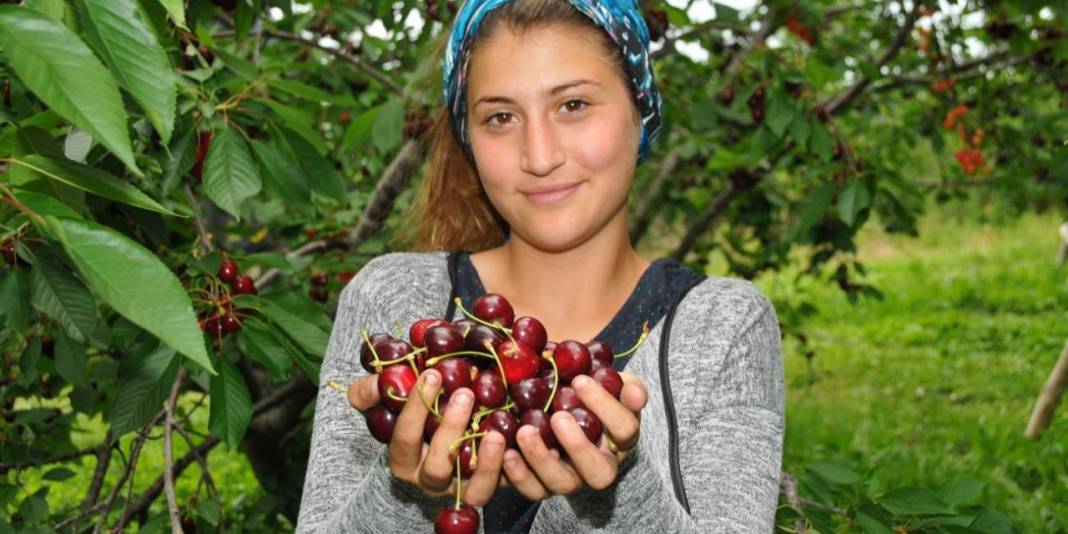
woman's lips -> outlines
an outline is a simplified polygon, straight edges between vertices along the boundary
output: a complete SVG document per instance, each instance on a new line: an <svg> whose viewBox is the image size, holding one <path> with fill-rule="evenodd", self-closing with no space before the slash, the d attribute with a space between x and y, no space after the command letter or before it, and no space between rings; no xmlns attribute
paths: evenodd
<svg viewBox="0 0 1068 534"><path fill-rule="evenodd" d="M582 184L580 182L568 185L564 185L546 190L537 192L529 192L523 193L527 200L535 204L543 204L557 202L571 195Z"/></svg>

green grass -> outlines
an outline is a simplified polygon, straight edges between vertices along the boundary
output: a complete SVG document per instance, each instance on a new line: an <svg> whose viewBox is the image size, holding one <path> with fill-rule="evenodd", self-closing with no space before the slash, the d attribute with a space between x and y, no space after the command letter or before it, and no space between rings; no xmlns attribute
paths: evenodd
<svg viewBox="0 0 1068 534"><path fill-rule="evenodd" d="M776 302L810 301L819 311L801 326L813 355L810 365L792 336L783 343L787 384L787 422L784 469L797 470L810 461L841 460L869 479L868 495L904 485L938 486L957 476L971 476L987 483L980 502L1010 516L1023 532L1068 532L1068 404L1062 405L1037 444L1022 436L1037 394L1068 338L1068 271L1055 269L1057 217L1035 214L995 225L977 223L973 213L957 219L952 208L937 211L923 220L919 238L886 235L876 230L866 230L859 241L859 257L869 272L865 280L884 292L884 300L861 299L853 306L833 284L808 278L796 284L792 273L771 274L757 283Z"/></svg>

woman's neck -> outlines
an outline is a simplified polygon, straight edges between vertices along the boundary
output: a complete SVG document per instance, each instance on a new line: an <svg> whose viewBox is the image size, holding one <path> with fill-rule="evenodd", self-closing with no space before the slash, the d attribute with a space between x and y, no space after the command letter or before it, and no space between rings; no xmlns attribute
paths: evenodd
<svg viewBox="0 0 1068 534"><path fill-rule="evenodd" d="M514 237L500 247L470 255L487 292L499 293L507 297L518 315L532 315L544 323L552 340L575 339L588 342L607 324L626 301L649 264L631 246L625 230L625 219L612 222L621 225L623 230L606 228L597 236L580 246L561 252L546 252Z"/></svg>

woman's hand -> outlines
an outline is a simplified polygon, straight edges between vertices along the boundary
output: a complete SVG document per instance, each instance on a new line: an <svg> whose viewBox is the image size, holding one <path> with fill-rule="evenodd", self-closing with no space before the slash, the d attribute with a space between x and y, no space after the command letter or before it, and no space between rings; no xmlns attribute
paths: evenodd
<svg viewBox="0 0 1068 534"><path fill-rule="evenodd" d="M441 423L427 446L424 442L424 426L430 412L414 388L397 419L389 447L389 464L393 476L417 486L429 496L454 495L456 458L459 449L450 450L451 445L464 434L471 416L475 396L470 389L462 388L453 393L443 411ZM505 443L504 436L494 430L483 436L477 450L478 460L472 476L463 486L463 501L473 506L481 506L487 503L498 486ZM355 379L347 391L350 404L363 413L380 402L376 374ZM415 387L422 391L422 398L430 402L436 398L441 387L441 375L435 370L427 370L421 376Z"/></svg>
<svg viewBox="0 0 1068 534"><path fill-rule="evenodd" d="M551 425L557 439L569 458L562 461L558 452L547 448L535 427L526 424L518 430L517 439L522 455L512 449L504 453L504 469L508 479L529 500L540 500L555 494L568 495L587 485L595 489L604 489L613 483L617 477L619 464L638 441L641 411L648 399L647 390L639 378L631 373L620 373L625 383L618 401L595 381L586 376L576 377L571 384L587 409L600 419L605 433L597 444L591 443L569 412L557 412L551 416Z"/></svg>

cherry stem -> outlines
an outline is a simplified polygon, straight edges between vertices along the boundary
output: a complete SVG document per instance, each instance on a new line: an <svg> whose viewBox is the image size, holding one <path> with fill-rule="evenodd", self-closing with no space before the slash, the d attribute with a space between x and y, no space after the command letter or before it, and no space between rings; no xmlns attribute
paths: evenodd
<svg viewBox="0 0 1068 534"><path fill-rule="evenodd" d="M472 429L477 430L480 425L482 419L497 410L507 411L511 409L515 406L514 400L513 400L497 408L483 408L472 417Z"/></svg>
<svg viewBox="0 0 1068 534"><path fill-rule="evenodd" d="M629 357L635 351L645 342L648 337L649 333L648 323L647 321L642 324L642 333L639 338L635 345L626 351L615 355L616 359Z"/></svg>
<svg viewBox="0 0 1068 534"><path fill-rule="evenodd" d="M437 398L435 398L435 405L432 407L423 394L422 389L422 384L425 383L425 379L420 381L421 383L416 385L415 387L417 394L423 405L427 408L430 413L434 415L439 422L442 418L436 406L437 402ZM413 362L413 369L415 366Z"/></svg>
<svg viewBox="0 0 1068 534"><path fill-rule="evenodd" d="M347 389L342 386L336 382L332 380L331 380L327 382L328 386L337 391L347 393Z"/></svg>
<svg viewBox="0 0 1068 534"><path fill-rule="evenodd" d="M614 453L618 453L619 452L618 447L609 435L605 434L605 436L609 450Z"/></svg>
<svg viewBox="0 0 1068 534"><path fill-rule="evenodd" d="M426 360L426 367L430 367L443 360L457 356L468 355L472 355L487 358L494 358L491 354L485 352L473 351L459 351L440 355ZM424 351L425 349L419 349Z"/></svg>
<svg viewBox="0 0 1068 534"><path fill-rule="evenodd" d="M553 355L547 351L543 351L542 357L548 360L552 366L554 373L554 379L552 389L544 408L543 407L543 412L548 412L552 402L558 390L559 376L558 368Z"/></svg>
<svg viewBox="0 0 1068 534"><path fill-rule="evenodd" d="M463 305L461 297L456 297L455 302L459 310L468 318L478 323L504 332L510 336L512 329L505 327L497 322L490 323L477 317L468 311Z"/></svg>
<svg viewBox="0 0 1068 534"><path fill-rule="evenodd" d="M368 333L365 329L361 329L361 334L365 342L372 352L373 358L372 366L380 371L381 366L381 362L375 349L373 344L370 341Z"/></svg>
<svg viewBox="0 0 1068 534"><path fill-rule="evenodd" d="M403 326L400 320L396 320L396 326L397 338L400 339L403 337Z"/></svg>
<svg viewBox="0 0 1068 534"><path fill-rule="evenodd" d="M394 388L389 387L386 392L386 396L391 399L398 402L407 402L409 398L400 396L394 393Z"/></svg>
<svg viewBox="0 0 1068 534"><path fill-rule="evenodd" d="M457 454L456 461L456 491L455 510L461 510L461 496L462 480L461 475L460 458Z"/></svg>
<svg viewBox="0 0 1068 534"><path fill-rule="evenodd" d="M484 345L490 352L493 358L497 365L502 381L504 385L507 392L508 385L509 385L501 362L499 357L494 348L489 340L485 340Z"/></svg>
<svg viewBox="0 0 1068 534"><path fill-rule="evenodd" d="M478 432L462 436L456 440L450 445L449 450L453 451L457 450L458 446L465 441L480 438L486 435L488 431L486 432Z"/></svg>

